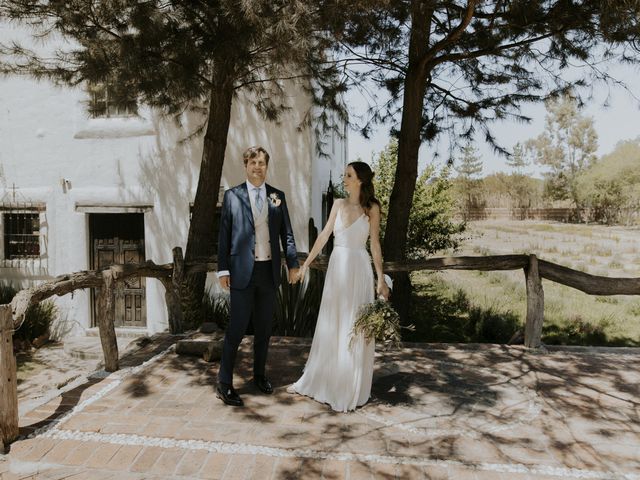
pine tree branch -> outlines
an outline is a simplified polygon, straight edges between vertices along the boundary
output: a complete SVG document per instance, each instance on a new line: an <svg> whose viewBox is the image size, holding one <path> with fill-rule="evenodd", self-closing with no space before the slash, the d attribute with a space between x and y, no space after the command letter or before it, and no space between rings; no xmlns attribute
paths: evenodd
<svg viewBox="0 0 640 480"><path fill-rule="evenodd" d="M91 5L89 7L90 14L90 18L93 24L93 26L110 36L111 36L118 40L122 40L121 36L104 26L99 22Z"/></svg>
<svg viewBox="0 0 640 480"><path fill-rule="evenodd" d="M447 54L434 58L433 63L434 66L445 62L455 62L461 60L466 60L491 55L496 55L504 51L523 46L532 44L537 42L554 36L566 30L564 27L542 35L517 42L502 45L495 47L476 50L471 52L463 53Z"/></svg>
<svg viewBox="0 0 640 480"><path fill-rule="evenodd" d="M310 79L312 75L308 74L302 74L298 75L295 75L279 77L262 78L258 78L240 83L234 86L234 90L239 90L246 87L252 85L270 83L274 82L291 80L300 79Z"/></svg>
<svg viewBox="0 0 640 480"><path fill-rule="evenodd" d="M379 57L372 57L365 54L359 54L356 50L343 42L340 45L355 58L341 58L338 62L342 63L345 67L358 64L357 62L363 62L361 64L366 64L387 69L403 75L406 74L406 66L398 64L390 59L383 59Z"/></svg>
<svg viewBox="0 0 640 480"><path fill-rule="evenodd" d="M455 28L444 38L435 43L428 51L429 53L420 60L420 67L424 69L435 57L439 52L446 49L459 39L470 23L473 18L475 8L477 1L475 0L469 0L463 17L459 25Z"/></svg>

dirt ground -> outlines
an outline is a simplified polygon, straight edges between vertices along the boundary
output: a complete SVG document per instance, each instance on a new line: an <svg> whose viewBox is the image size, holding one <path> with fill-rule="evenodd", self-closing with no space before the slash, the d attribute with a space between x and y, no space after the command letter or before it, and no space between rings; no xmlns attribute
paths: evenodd
<svg viewBox="0 0 640 480"><path fill-rule="evenodd" d="M19 352L17 356L18 362L18 395L21 414L34 408L47 401L75 383L84 381L88 376L98 376L105 375L103 368L103 361L92 358L78 358L65 353L63 343L51 342L38 349L33 349L28 352ZM125 348L120 351L121 358L134 352L139 348L134 340ZM99 344L100 339L96 337L89 340Z"/></svg>
<svg viewBox="0 0 640 480"><path fill-rule="evenodd" d="M99 369L102 362L94 359L82 359L73 357L65 353L62 343L51 343L30 352L19 352L18 357L18 394L20 399L36 398L44 392L53 388L61 388L79 376L88 374Z"/></svg>
<svg viewBox="0 0 640 480"><path fill-rule="evenodd" d="M468 223L468 237L456 255L476 255L526 253L533 253L546 260L592 274L614 277L640 276L640 228L634 227L575 224L565 224L557 222L529 221L488 220Z"/></svg>

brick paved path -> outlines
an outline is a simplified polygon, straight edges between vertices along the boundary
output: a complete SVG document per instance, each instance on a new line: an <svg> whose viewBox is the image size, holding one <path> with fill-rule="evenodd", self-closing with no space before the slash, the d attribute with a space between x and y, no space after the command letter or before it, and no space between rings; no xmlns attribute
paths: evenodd
<svg viewBox="0 0 640 480"><path fill-rule="evenodd" d="M308 350L308 343L276 338L270 354L270 369L276 392L271 397L260 394L250 383L250 348L245 342L236 386L247 404L242 410L224 406L214 395L214 381L217 365L174 354L170 347L141 366L130 366L105 378L98 377L21 416L23 438L13 444L9 455L0 455L1 480L34 478L53 479L250 479L313 478L336 479L549 479L553 478L640 479L640 350L555 351L550 353L530 353L520 347L416 345L394 352L377 354L372 401L354 413L339 414L305 397L287 394L285 388L299 376Z"/></svg>

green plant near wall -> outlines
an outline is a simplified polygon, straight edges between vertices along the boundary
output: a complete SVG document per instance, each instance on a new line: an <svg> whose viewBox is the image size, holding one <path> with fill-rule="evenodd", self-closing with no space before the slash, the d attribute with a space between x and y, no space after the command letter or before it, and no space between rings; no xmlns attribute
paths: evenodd
<svg viewBox="0 0 640 480"><path fill-rule="evenodd" d="M222 329L226 329L230 318L230 299L229 292L215 293L212 288L208 288L203 298L203 317L206 322L214 322Z"/></svg>
<svg viewBox="0 0 640 480"><path fill-rule="evenodd" d="M57 314L57 309L55 305L52 301L45 301L32 306L27 310L23 324L20 327L13 335L14 339L22 340L31 343L37 338L49 334L51 325ZM12 285L0 285L0 304L9 304L18 291Z"/></svg>
<svg viewBox="0 0 640 480"><path fill-rule="evenodd" d="M283 268L283 281L277 293L273 330L273 335L304 337L309 337L313 335L318 314L324 282L324 272L312 269L303 283L290 284L286 281L287 273Z"/></svg>
<svg viewBox="0 0 640 480"><path fill-rule="evenodd" d="M286 281L288 273L283 267L283 281L277 293L272 334L284 336L309 337L313 335L318 313L324 281L324 273L314 270L310 272L305 282L292 285ZM229 294L225 292L221 293L208 289L203 299L204 320L210 322L215 322L223 331L227 327L230 317L230 303ZM253 327L250 322L246 334L253 335Z"/></svg>

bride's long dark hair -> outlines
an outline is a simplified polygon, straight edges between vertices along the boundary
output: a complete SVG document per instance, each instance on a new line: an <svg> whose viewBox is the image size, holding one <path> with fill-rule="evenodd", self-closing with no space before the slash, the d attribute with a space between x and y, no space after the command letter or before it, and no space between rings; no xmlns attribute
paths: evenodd
<svg viewBox="0 0 640 480"><path fill-rule="evenodd" d="M371 169L367 163L360 161L356 161L348 164L348 166L352 167L354 170L358 179L361 183L360 196L359 200L362 207L367 213L375 203L380 207L380 202L375 197L375 189L373 183L374 172Z"/></svg>

